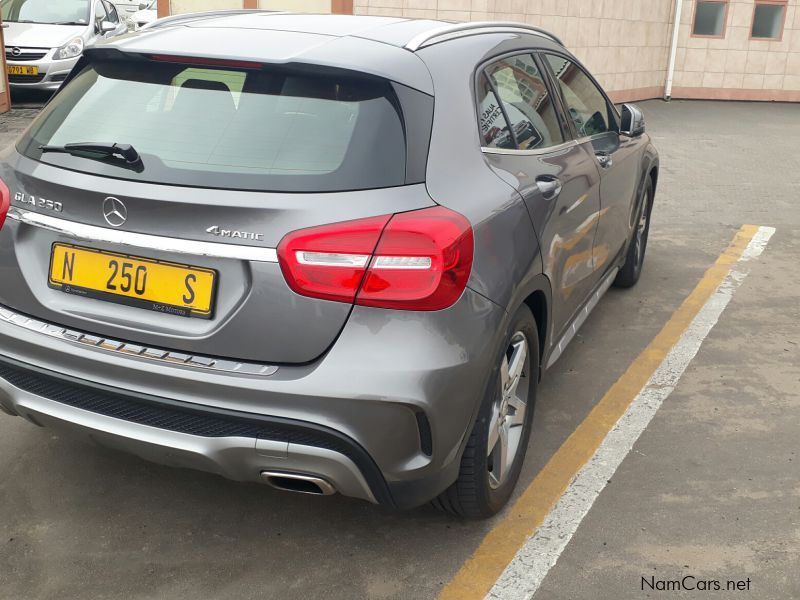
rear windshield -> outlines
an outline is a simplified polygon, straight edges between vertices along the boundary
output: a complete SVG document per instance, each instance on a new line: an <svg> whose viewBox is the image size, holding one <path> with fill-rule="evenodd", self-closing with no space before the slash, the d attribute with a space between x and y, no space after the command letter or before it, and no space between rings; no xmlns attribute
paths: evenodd
<svg viewBox="0 0 800 600"><path fill-rule="evenodd" d="M17 146L20 152L36 160L73 170L118 178L176 185L266 191L337 191L397 186L405 183L406 146L399 104L391 84L382 80L320 76L286 71L204 67L146 62L110 61L88 66L50 102ZM142 158L139 168L126 167L121 160L101 160L43 151L39 147L92 142L131 144Z"/></svg>

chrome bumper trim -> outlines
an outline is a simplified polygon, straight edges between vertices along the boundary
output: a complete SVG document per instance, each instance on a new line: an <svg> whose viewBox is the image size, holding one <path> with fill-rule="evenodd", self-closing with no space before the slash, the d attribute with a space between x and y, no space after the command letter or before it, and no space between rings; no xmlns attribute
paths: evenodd
<svg viewBox="0 0 800 600"><path fill-rule="evenodd" d="M218 372L257 376L271 376L279 370L277 366L236 361L142 346L80 332L22 315L0 305L0 321L48 336L84 346L88 346L117 355L140 358L171 365L177 365Z"/></svg>
<svg viewBox="0 0 800 600"><path fill-rule="evenodd" d="M117 230L79 223L25 210L13 206L8 211L7 218L24 224L42 228L76 240L92 242L102 242L171 253L259 262L278 263L277 249L249 246L188 240Z"/></svg>

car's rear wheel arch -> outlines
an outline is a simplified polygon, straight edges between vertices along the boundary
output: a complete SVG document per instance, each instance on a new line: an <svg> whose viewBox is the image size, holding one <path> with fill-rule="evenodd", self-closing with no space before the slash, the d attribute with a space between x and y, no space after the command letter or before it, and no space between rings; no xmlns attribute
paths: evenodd
<svg viewBox="0 0 800 600"><path fill-rule="evenodd" d="M635 195L631 202L631 208L629 226L632 232L636 222L640 218L643 205L642 200L648 181L652 181L654 193L658 176L658 165L651 157L645 156L642 161L635 191Z"/></svg>
<svg viewBox="0 0 800 600"><path fill-rule="evenodd" d="M658 176L658 166L653 166L650 170L649 172L649 176L652 181L653 187L654 194L657 188Z"/></svg>
<svg viewBox="0 0 800 600"><path fill-rule="evenodd" d="M548 327L547 328L549 309L547 296L543 290L537 289L526 298L524 302L532 312L536 323L538 335L539 349L539 376L541 379L541 362L545 352Z"/></svg>

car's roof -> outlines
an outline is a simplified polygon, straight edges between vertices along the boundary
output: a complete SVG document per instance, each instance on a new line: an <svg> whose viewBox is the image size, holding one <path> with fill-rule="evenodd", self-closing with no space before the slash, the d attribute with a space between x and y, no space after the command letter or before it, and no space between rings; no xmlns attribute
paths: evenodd
<svg viewBox="0 0 800 600"><path fill-rule="evenodd" d="M435 20L369 16L295 14L270 11L240 10L179 15L159 20L137 33L113 39L101 44L101 48L116 48L124 52L170 54L178 56L199 55L211 58L260 61L280 64L302 63L356 70L384 77L430 94L434 92L429 72L414 53L424 42L475 31L524 33L538 34L543 37L553 36L522 24L480 23L456 24Z"/></svg>
<svg viewBox="0 0 800 600"><path fill-rule="evenodd" d="M263 11L259 12L222 15L193 21L189 26L212 28L243 28L313 34L334 37L358 37L401 47L408 41L420 33L432 31L450 25L443 21L374 16L295 14Z"/></svg>
<svg viewBox="0 0 800 600"><path fill-rule="evenodd" d="M545 30L520 23L496 22L475 22L457 23L441 20L375 16L289 13L278 11L251 9L238 10L226 10L184 14L161 19L159 23L163 26L185 25L213 28L245 28L320 34L334 37L353 36L410 49L410 44L420 36L433 35L454 28L464 31L483 28L513 27L550 38L561 44L560 40Z"/></svg>

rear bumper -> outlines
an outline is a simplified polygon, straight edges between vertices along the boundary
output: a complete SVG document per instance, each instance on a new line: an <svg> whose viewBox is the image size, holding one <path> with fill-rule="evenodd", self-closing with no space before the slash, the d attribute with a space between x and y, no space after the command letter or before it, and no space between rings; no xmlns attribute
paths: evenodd
<svg viewBox="0 0 800 600"><path fill-rule="evenodd" d="M282 366L268 375L215 372L116 354L65 339L57 339L0 319L0 405L9 413L22 416L39 425L74 430L102 444L122 449L159 463L213 472L238 481L261 481L262 471L301 473L321 477L345 495L400 508L410 508L430 500L456 480L462 450L483 393L493 360L492 333L503 327L504 311L469 288L457 304L445 311L407 315L379 309L356 307L336 343L323 358L310 365Z"/></svg>
<svg viewBox="0 0 800 600"><path fill-rule="evenodd" d="M371 458L353 441L332 431L304 423L272 419L246 414L197 408L162 399L128 395L115 390L95 386L0 359L0 407L8 414L23 417L39 426L72 431L102 445L126 451L157 463L212 472L236 481L261 481L260 474L265 471L313 474L332 484L336 491L348 496L393 505L382 476Z"/></svg>

